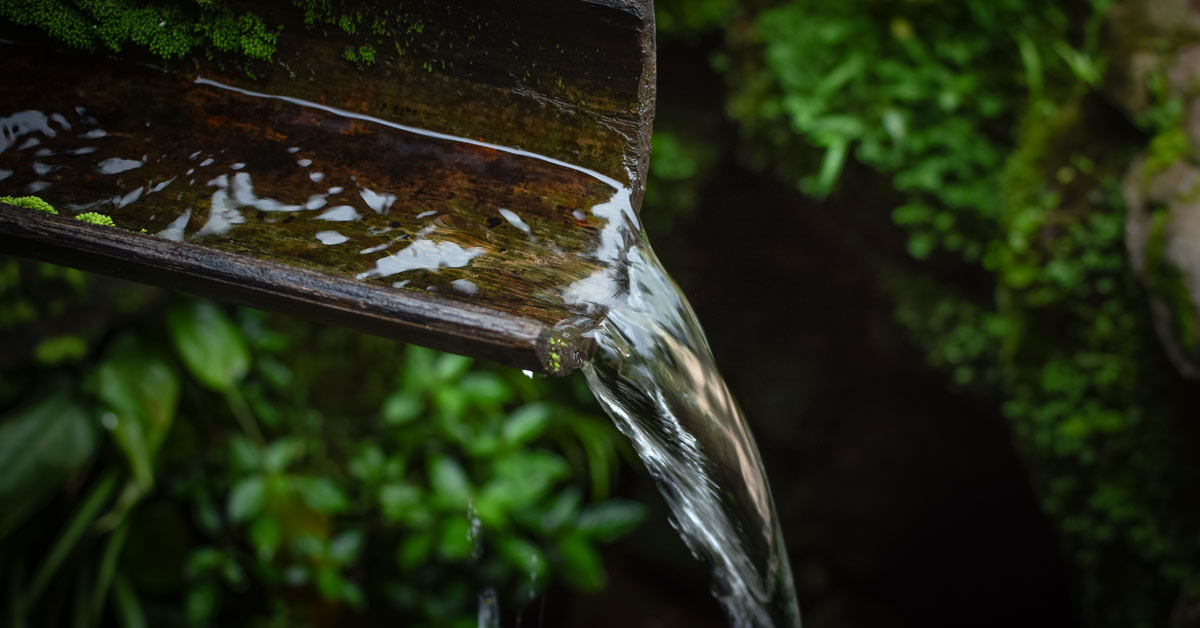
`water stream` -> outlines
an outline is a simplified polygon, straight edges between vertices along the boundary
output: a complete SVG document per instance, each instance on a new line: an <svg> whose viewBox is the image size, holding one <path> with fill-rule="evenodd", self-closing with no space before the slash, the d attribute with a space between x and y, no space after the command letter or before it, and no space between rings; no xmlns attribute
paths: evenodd
<svg viewBox="0 0 1200 628"><path fill-rule="evenodd" d="M608 310L600 324L584 333L597 343L597 354L584 368L591 391L618 428L626 435L653 476L673 514L672 522L694 555L712 566L714 592L734 628L799 628L800 618L783 538L760 456L744 417L716 367L706 337L689 303L662 267L640 229L626 193L619 191L609 203L592 209L593 214L608 219L599 256L609 263L605 270L572 286L567 298Z"/></svg>

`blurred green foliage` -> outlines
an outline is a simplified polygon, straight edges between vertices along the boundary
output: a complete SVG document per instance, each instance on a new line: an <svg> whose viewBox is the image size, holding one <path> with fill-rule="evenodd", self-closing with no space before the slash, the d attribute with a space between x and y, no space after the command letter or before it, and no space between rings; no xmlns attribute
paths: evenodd
<svg viewBox="0 0 1200 628"><path fill-rule="evenodd" d="M624 444L608 422L591 414L587 388L527 378L519 372L475 364L473 360L245 309L234 311L194 299L172 298L132 309L133 320L108 316L106 331L64 342L51 333L26 360L4 365L0 402L0 454L7 463L0 485L0 577L6 626L117 624L127 626L319 626L377 622L411 626L475 626L478 595L492 589L505 609L518 610L555 582L589 592L605 586L605 572L597 547L631 531L645 515L642 504L609 497ZM0 302L32 313L6 319L0 333L45 334L71 306L53 307L57 300L89 302L97 319L107 318L101 301L89 289L106 281L51 266L3 259Z"/></svg>
<svg viewBox="0 0 1200 628"><path fill-rule="evenodd" d="M1083 603L1090 626L1162 626L1187 584L1200 574L1200 504L1193 496L1200 465L1185 445L1196 437L1194 397L1165 358L1154 333L1144 294L1126 260L1121 181L1136 154L1148 149L1151 170L1168 166L1188 149L1179 103L1164 97L1163 76L1152 76L1149 91L1158 98L1148 112L1132 122L1119 113L1103 91L1108 64L1102 32L1110 1L1040 2L1026 0L900 1L878 0L792 0L780 2L706 0L694 15L670 2L658 5L665 34L688 46L709 37L711 65L728 84L726 111L741 135L736 154L749 167L774 173L816 200L843 193L863 200L864 194L838 188L848 167L886 181L893 197L864 201L890 203L891 221L905 233L911 264L878 259L882 288L894 301L898 323L956 387L988 401L1009 419L1045 510L1055 523L1082 584ZM709 173L695 166L703 152L678 150L689 139L656 135L645 214L653 217L659 202L681 206L673 189L701 190ZM708 15L733 16L725 21L701 19Z"/></svg>
<svg viewBox="0 0 1200 628"><path fill-rule="evenodd" d="M757 14L742 44L761 47L761 54L748 61L719 58L733 85L728 112L752 138L751 161L796 181L804 192L821 198L832 191L850 157L888 176L904 202L893 210L894 221L907 229L909 253L923 260L939 249L955 252L971 263L980 260L996 233L1004 208L999 194L1007 156L1013 145L1013 123L1023 109L1027 92L1037 99L1051 75L1055 82L1076 74L1090 82L1098 81L1097 62L1076 47L1092 45L1106 0L1095 0L1095 9L1085 16L1063 4L1020 0L968 0L960 2L905 2L808 0L785 3ZM799 142L811 147L812 158L779 161L780 152ZM1084 23L1083 42L1071 45L1071 25Z"/></svg>

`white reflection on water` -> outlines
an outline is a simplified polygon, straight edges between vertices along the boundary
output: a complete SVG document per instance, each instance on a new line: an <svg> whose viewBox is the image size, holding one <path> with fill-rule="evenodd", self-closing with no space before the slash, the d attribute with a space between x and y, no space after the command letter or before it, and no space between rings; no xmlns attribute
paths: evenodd
<svg viewBox="0 0 1200 628"><path fill-rule="evenodd" d="M144 163L139 160L120 158L115 157L106 159L100 162L97 167L97 172L104 175L111 175L129 171L141 167Z"/></svg>
<svg viewBox="0 0 1200 628"><path fill-rule="evenodd" d="M514 212L505 208L499 208L498 211L510 224L526 234L531 234L531 228Z"/></svg>
<svg viewBox="0 0 1200 628"><path fill-rule="evenodd" d="M471 260L484 254L484 248L465 248L456 243L447 241L437 242L421 238L398 252L376 261L375 268L357 275L360 280L375 277L385 277L415 269L435 270L442 267L456 268L466 266Z"/></svg>
<svg viewBox="0 0 1200 628"><path fill-rule="evenodd" d="M335 245L343 243L349 240L349 238L339 232L331 230L317 232L315 235L316 239L325 245Z"/></svg>

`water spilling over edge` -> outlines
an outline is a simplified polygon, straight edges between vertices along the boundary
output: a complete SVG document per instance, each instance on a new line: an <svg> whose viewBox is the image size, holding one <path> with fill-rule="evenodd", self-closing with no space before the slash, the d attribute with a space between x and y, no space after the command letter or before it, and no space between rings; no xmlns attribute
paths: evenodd
<svg viewBox="0 0 1200 628"><path fill-rule="evenodd" d="M757 448L744 417L716 367L704 333L689 303L661 266L640 230L624 189L607 204L592 208L595 215L609 219L598 256L608 263L606 269L574 285L567 299L606 308L607 315L598 326L584 333L597 342L596 356L583 368L591 390L608 415L631 441L657 483L674 516L672 521L693 553L713 568L714 594L723 606L731 625L737 628L799 628L800 618L783 538Z"/></svg>

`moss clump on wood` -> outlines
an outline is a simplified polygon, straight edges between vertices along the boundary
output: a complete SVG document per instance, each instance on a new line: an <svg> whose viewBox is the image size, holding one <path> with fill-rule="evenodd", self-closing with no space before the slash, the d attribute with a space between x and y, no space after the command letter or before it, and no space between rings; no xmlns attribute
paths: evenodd
<svg viewBox="0 0 1200 628"><path fill-rule="evenodd" d="M84 222L106 226L115 227L116 225L112 219L112 218L106 215L94 212L88 212L75 216L77 220Z"/></svg>
<svg viewBox="0 0 1200 628"><path fill-rule="evenodd" d="M270 60L275 53L278 31L270 28L261 18L251 13L236 13L220 0L190 0L161 5L149 5L123 0L35 0L20 2L10 1L0 2L0 16L20 25L36 28L74 47L90 51L105 50L120 52L128 48L140 48L163 60L178 59L198 48L209 52L231 53L255 60Z"/></svg>
<svg viewBox="0 0 1200 628"><path fill-rule="evenodd" d="M59 216L59 212L51 204L36 196L15 197L7 196L0 196L0 203L5 203L16 206ZM75 216L76 220L93 224L115 227L115 223L110 216L96 212L87 212Z"/></svg>
<svg viewBox="0 0 1200 628"><path fill-rule="evenodd" d="M19 207L36 210L55 215L58 215L58 211L52 206L41 198L34 196L15 197L7 196L0 196L0 203L5 203Z"/></svg>

